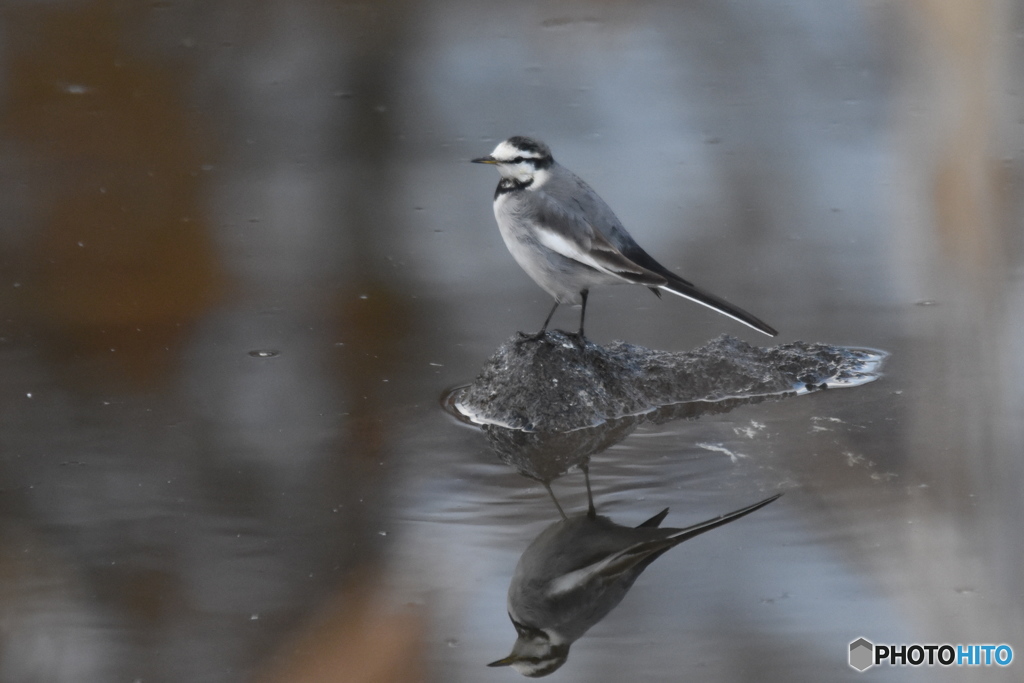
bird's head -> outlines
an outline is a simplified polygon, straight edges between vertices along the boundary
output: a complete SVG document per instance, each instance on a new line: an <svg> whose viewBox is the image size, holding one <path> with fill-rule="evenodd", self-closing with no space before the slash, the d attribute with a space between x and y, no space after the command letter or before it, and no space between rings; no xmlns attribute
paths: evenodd
<svg viewBox="0 0 1024 683"><path fill-rule="evenodd" d="M523 676L534 678L546 676L557 670L566 662L571 642L560 642L544 630L519 623L510 614L518 636L511 653L505 658L492 662L487 666L494 667L510 666Z"/></svg>
<svg viewBox="0 0 1024 683"><path fill-rule="evenodd" d="M504 658L487 664L491 667L509 666L524 676L534 678L544 677L559 669L567 660L569 645L557 645L548 640L544 641L519 638L514 645L512 653Z"/></svg>
<svg viewBox="0 0 1024 683"><path fill-rule="evenodd" d="M529 184L535 180L538 185L542 185L553 162L550 149L545 143L523 136L514 136L498 144L490 155L472 160L473 163L481 163L495 165L503 177L521 184Z"/></svg>

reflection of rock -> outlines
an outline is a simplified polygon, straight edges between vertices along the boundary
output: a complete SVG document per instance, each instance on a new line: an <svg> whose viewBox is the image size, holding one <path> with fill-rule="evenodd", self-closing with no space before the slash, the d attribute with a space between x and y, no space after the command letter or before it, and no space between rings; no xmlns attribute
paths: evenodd
<svg viewBox="0 0 1024 683"><path fill-rule="evenodd" d="M484 425L483 429L490 445L502 462L517 470L521 474L532 479L547 483L564 474L573 467L582 467L587 464L591 455L602 452L627 437L642 422L638 417L629 417L608 421L594 427L562 432L528 432L492 425Z"/></svg>
<svg viewBox="0 0 1024 683"><path fill-rule="evenodd" d="M491 447L502 462L512 467L524 476L547 483L561 476L573 467L583 467L588 464L590 456L600 453L628 437L642 423L660 424L680 419L696 419L702 416L725 413L740 405L755 403L772 398L769 394L744 398L731 398L713 402L703 401L668 405L647 413L608 420L594 426L564 431L529 431L508 428L494 424L483 424L482 428Z"/></svg>
<svg viewBox="0 0 1024 683"><path fill-rule="evenodd" d="M593 511L556 522L543 531L523 553L516 568L508 593L508 612L518 636L511 654L489 666L511 666L524 676L537 677L548 675L565 664L571 644L619 604L640 574L656 559L675 546L700 534L738 519L774 501L780 493L755 504L683 529L658 528L667 514L668 508L635 528L618 525Z"/></svg>
<svg viewBox="0 0 1024 683"><path fill-rule="evenodd" d="M700 348L686 352L665 352L615 341L606 348L587 341L582 349L571 336L555 331L535 341L514 338L504 343L485 365L479 377L454 397L454 407L473 422L527 431L561 432L602 424L609 420L648 413L664 406L694 402L715 402L802 393L819 388L857 385L875 379L885 354L869 350L798 342L769 348L755 347L733 337L722 336Z"/></svg>

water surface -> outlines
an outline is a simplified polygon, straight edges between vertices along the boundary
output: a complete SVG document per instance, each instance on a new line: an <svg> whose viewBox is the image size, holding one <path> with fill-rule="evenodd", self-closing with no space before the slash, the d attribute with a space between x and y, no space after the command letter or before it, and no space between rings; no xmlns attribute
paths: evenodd
<svg viewBox="0 0 1024 683"><path fill-rule="evenodd" d="M962 5L792 2L485 4L449 0L330 4L302 2L150 3L131 7L92 2L7 4L0 11L0 513L0 681L291 681L372 680L519 681L517 673L484 665L507 654L515 637L504 596L520 553L559 514L543 486L503 464L479 429L456 422L438 404L445 389L471 381L495 349L517 330L536 331L551 303L507 255L490 212L495 173L467 163L513 133L538 136L603 195L639 242L669 268L765 319L782 332L777 339L880 349L889 354L879 381L637 428L589 462L593 495L600 513L634 526L668 506L667 525L684 526L785 491L771 506L674 549L648 568L618 608L580 639L552 681L857 680L846 662L848 643L862 636L879 643L1009 643L1023 657L1021 504L1024 385L1020 91L1024 18L1014 4ZM683 352L725 333L766 344L737 323L676 298L659 301L641 287L594 291L586 318L591 339ZM875 679L1019 680L1012 668L873 669ZM583 474L573 469L550 484L568 514L587 509ZM574 328L575 311L559 311L554 326Z"/></svg>

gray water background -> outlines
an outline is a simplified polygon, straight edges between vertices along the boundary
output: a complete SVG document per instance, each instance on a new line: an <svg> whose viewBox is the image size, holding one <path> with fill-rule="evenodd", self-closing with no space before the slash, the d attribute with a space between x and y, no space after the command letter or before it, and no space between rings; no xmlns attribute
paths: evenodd
<svg viewBox="0 0 1024 683"><path fill-rule="evenodd" d="M535 331L551 303L507 255L491 216L494 170L466 163L511 134L537 135L605 197L640 243L668 267L762 317L780 330L779 342L801 340L887 350L885 377L869 385L748 406L721 415L642 428L590 464L600 512L636 524L668 505L678 527L787 491L773 506L670 552L647 571L617 610L579 641L553 681L860 680L846 664L847 643L861 636L878 643L1009 643L1024 656L1022 502L1024 435L1024 166L1024 13L1016 2L525 2L95 2L5 3L0 12L0 681L18 682L371 680L518 681L516 673L483 665L508 653L515 634L505 614L505 592L519 553L557 514L544 489L499 463L479 431L453 421L438 405L443 390L471 380L494 349L517 330ZM693 304L628 287L594 291L588 311L588 336L684 351L726 332L759 344L775 343ZM875 680L1019 681L1020 662L1009 668L874 669ZM584 509L582 476L571 474L553 483L563 507ZM572 330L575 313L562 310L554 323Z"/></svg>

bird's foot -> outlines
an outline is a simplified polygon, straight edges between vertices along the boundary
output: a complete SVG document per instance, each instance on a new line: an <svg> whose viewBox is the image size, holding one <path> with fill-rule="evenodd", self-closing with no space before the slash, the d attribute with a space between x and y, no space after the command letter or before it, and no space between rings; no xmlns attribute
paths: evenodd
<svg viewBox="0 0 1024 683"><path fill-rule="evenodd" d="M521 331L518 332L518 336L515 341L516 345L529 342L535 342L547 338L547 333L545 329L543 329L534 334L528 334Z"/></svg>
<svg viewBox="0 0 1024 683"><path fill-rule="evenodd" d="M583 330L578 330L580 331L569 333L565 333L568 338L570 338L581 351L585 349L588 342L584 335Z"/></svg>

